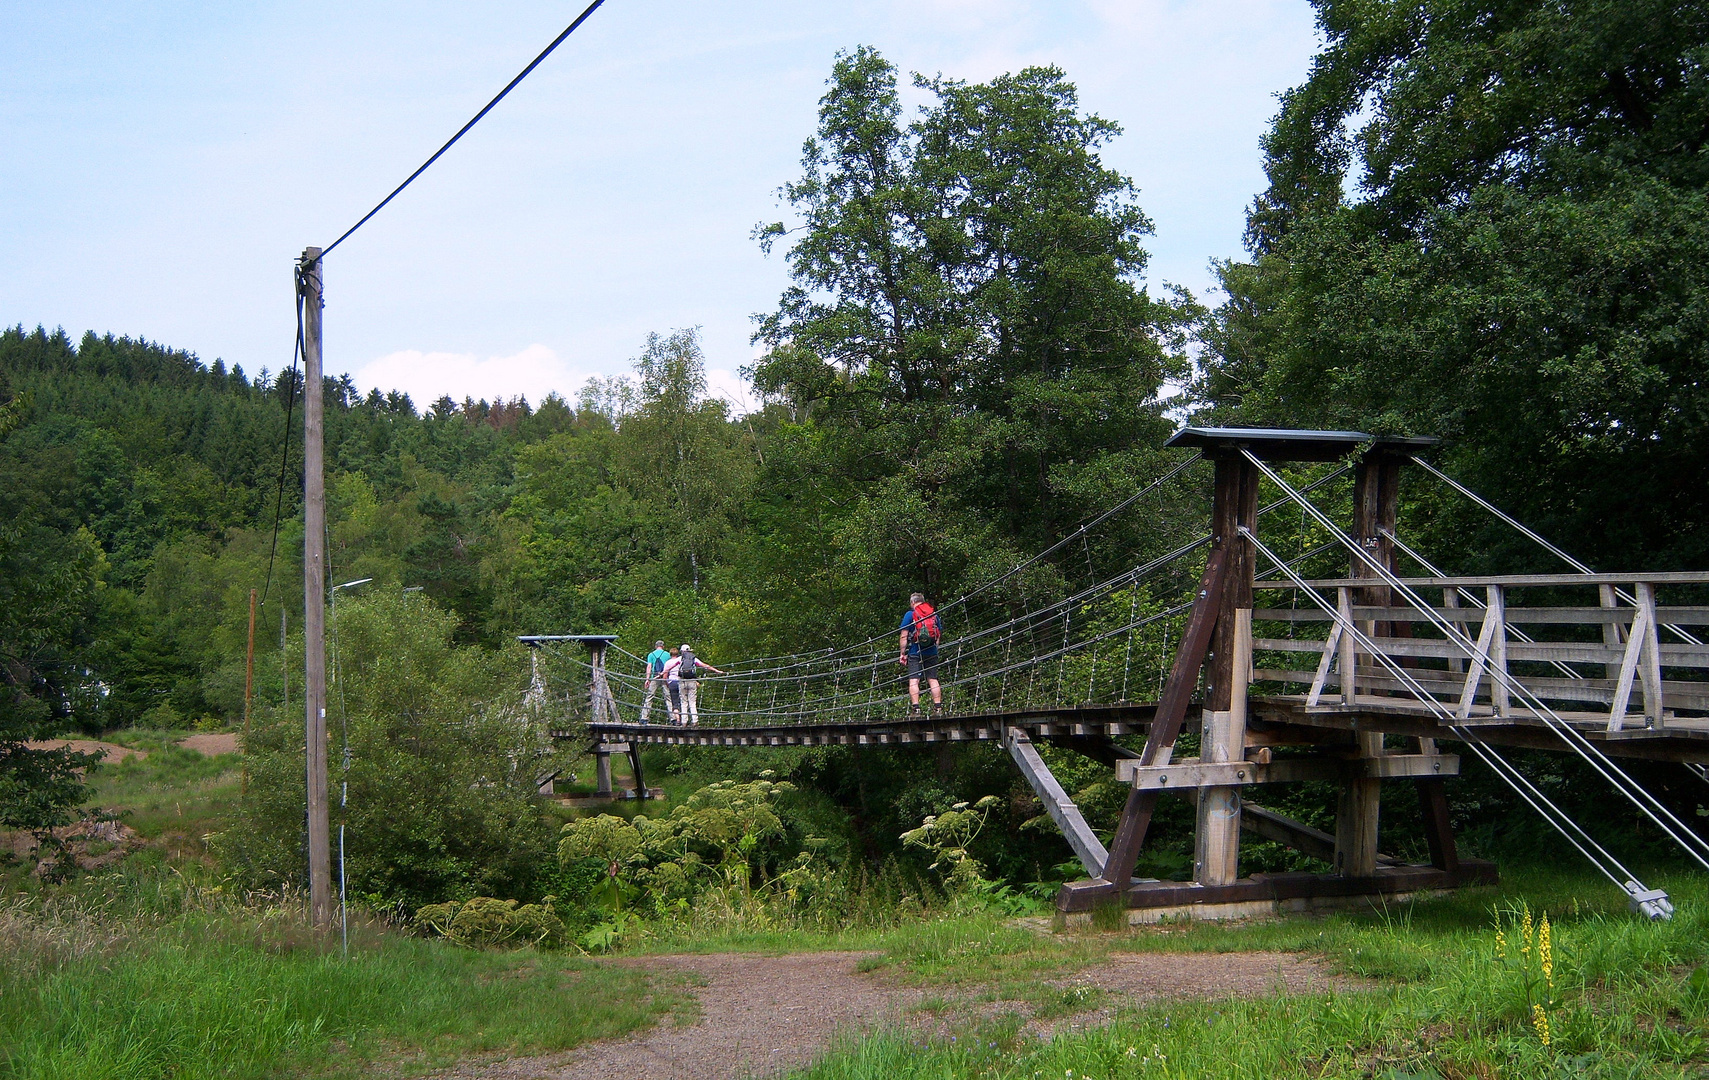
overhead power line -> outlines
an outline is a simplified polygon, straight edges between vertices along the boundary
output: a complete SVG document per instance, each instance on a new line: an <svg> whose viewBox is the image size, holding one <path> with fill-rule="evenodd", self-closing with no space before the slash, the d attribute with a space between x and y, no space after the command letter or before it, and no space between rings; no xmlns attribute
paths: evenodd
<svg viewBox="0 0 1709 1080"><path fill-rule="evenodd" d="M593 0L569 26L564 30L471 119L419 167L363 217L325 248L320 258L323 258L364 225L436 161L465 134L483 118L513 89L539 66L550 54L603 4L604 0Z"/></svg>
<svg viewBox="0 0 1709 1080"><path fill-rule="evenodd" d="M296 388L296 364L303 350L304 331L303 326L303 295L300 268L294 276L295 301L297 326L291 363L286 373L287 401L275 511L266 575L261 600L263 607L269 595L282 516L282 507L286 480L289 469L289 452L291 444L291 424Z"/></svg>

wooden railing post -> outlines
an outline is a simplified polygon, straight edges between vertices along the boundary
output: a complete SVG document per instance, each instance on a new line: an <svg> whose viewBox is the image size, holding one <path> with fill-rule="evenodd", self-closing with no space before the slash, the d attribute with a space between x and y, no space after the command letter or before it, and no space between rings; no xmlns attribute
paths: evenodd
<svg viewBox="0 0 1709 1080"><path fill-rule="evenodd" d="M1641 685L1644 696L1644 712L1648 726L1660 728L1664 722L1659 657L1659 641L1656 622L1656 609L1653 584L1640 582L1635 585L1637 605L1626 643L1611 706L1608 727L1610 732L1623 730L1635 678Z"/></svg>
<svg viewBox="0 0 1709 1080"><path fill-rule="evenodd" d="M1493 625L1490 641L1489 663L1492 673L1490 690L1493 715L1507 718L1512 712L1507 680L1509 674L1507 652L1507 639L1504 589L1501 585L1487 587L1487 608L1486 617Z"/></svg>
<svg viewBox="0 0 1709 1080"><path fill-rule="evenodd" d="M1338 639L1338 662L1340 686L1343 704L1350 705L1356 704L1356 679L1357 651L1353 633L1352 608L1352 590L1344 586L1337 589L1337 603L1342 631Z"/></svg>

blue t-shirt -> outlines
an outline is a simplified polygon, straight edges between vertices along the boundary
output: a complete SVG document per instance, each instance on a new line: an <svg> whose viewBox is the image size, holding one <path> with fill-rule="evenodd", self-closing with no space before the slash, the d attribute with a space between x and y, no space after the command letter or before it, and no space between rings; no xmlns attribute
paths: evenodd
<svg viewBox="0 0 1709 1080"><path fill-rule="evenodd" d="M910 640L908 654L915 656L924 655L929 656L936 655L938 650L937 645L928 634L924 634L918 642ZM910 630L914 622L914 612L911 607L904 615L900 626L901 630L906 631Z"/></svg>
<svg viewBox="0 0 1709 1080"><path fill-rule="evenodd" d="M665 666L670 661L670 654L667 650L660 648L649 653L646 659L649 675L656 676L662 673Z"/></svg>

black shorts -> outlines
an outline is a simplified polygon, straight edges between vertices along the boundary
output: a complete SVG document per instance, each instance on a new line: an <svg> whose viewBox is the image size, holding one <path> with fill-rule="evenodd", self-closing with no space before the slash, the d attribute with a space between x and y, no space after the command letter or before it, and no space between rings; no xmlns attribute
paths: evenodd
<svg viewBox="0 0 1709 1080"><path fill-rule="evenodd" d="M910 679L936 679L939 656L935 650L929 653L910 654L907 663L907 674Z"/></svg>

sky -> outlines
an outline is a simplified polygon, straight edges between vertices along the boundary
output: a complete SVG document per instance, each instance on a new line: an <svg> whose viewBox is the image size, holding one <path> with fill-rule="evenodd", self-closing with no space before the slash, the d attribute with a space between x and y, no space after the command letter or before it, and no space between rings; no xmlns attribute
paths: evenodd
<svg viewBox="0 0 1709 1080"><path fill-rule="evenodd" d="M741 3L611 0L440 161L325 261L327 372L349 372L361 388L403 389L421 406L439 398L573 397L589 376L625 373L650 332L701 326L712 388L740 407L753 403L738 370L753 359L752 315L772 309L788 278L780 251L766 258L750 237L756 223L789 219L775 192L794 177L836 51L871 44L903 71L980 81L1033 64L1056 64L1079 86L1083 107L1123 125L1104 160L1132 178L1155 229L1146 285L1180 284L1207 296L1210 259L1240 257L1245 209L1263 185L1259 140L1278 107L1275 95L1303 81L1320 40L1305 0L1040 0L747 0ZM256 372L289 364L295 325L290 267L304 246L329 244L415 168L570 22L586 0L252 4L54 2L0 4L0 323L143 337Z"/></svg>

